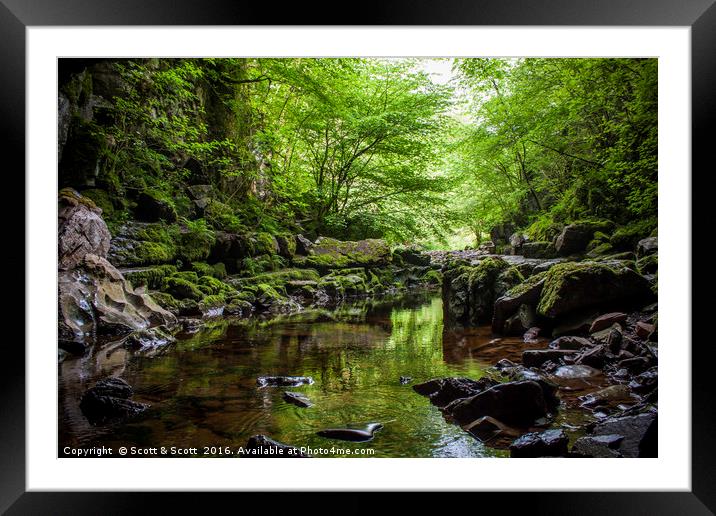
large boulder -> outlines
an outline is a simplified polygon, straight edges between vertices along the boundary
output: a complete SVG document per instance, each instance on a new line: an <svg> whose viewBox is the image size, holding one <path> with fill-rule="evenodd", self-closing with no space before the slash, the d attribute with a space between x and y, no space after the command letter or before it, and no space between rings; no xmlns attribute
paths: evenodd
<svg viewBox="0 0 716 516"><path fill-rule="evenodd" d="M59 298L59 339L69 341L80 342L97 335L121 335L158 325L174 326L177 321L175 316L162 308L142 289L135 290L119 271L104 258L88 253L74 270L60 271L58 280Z"/></svg>
<svg viewBox="0 0 716 516"><path fill-rule="evenodd" d="M298 256L294 258L294 264L301 267L315 268L321 271L358 267L383 267L389 265L391 261L391 249L384 240L376 239L369 239L357 241L343 241L326 237L321 237L307 249L300 249L307 252L307 256ZM297 240L297 252L299 251L299 240Z"/></svg>
<svg viewBox="0 0 716 516"><path fill-rule="evenodd" d="M58 268L62 270L68 270L78 265L88 253L105 258L109 250L111 237L110 233L101 216L102 210L95 205L92 201L69 188L60 191L58 213Z"/></svg>
<svg viewBox="0 0 716 516"><path fill-rule="evenodd" d="M450 322L455 322L467 325L478 325L492 322L494 310L495 301L504 295L507 291L521 282L523 278L520 273L501 258L493 257L487 257L474 266L463 266L448 270L444 276L442 297L444 307L445 319Z"/></svg>
<svg viewBox="0 0 716 516"><path fill-rule="evenodd" d="M658 457L658 423L656 413L648 413L609 418L600 422L594 427L592 435L577 441L572 449L573 454L582 456L605 457L611 456L632 458L639 457Z"/></svg>
<svg viewBox="0 0 716 516"><path fill-rule="evenodd" d="M555 242L556 251L563 256L584 252L597 231L608 231L613 228L613 224L607 221L603 222L582 221L573 223L566 226L558 236Z"/></svg>
<svg viewBox="0 0 716 516"><path fill-rule="evenodd" d="M538 314L551 318L556 318L580 310L591 308L619 309L624 307L643 306L654 298L649 281L638 273L626 267L612 267L603 263L587 262L574 263L568 262L556 265L548 271L537 309Z"/></svg>
<svg viewBox="0 0 716 516"><path fill-rule="evenodd" d="M445 408L460 425L466 425L484 416L489 416L506 424L525 427L533 424L536 420L546 417L549 411L549 407L545 400L542 388L538 382L528 380L499 384L475 395L455 402Z"/></svg>

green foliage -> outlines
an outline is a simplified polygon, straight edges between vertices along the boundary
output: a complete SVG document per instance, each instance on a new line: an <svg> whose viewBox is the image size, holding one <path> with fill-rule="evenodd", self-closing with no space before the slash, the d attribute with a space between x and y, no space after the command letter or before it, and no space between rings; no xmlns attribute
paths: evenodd
<svg viewBox="0 0 716 516"><path fill-rule="evenodd" d="M550 241L559 226L584 217L607 218L622 224L637 219L646 219L656 215L657 183L657 59L523 59L460 59L456 64L463 86L471 92L471 114L476 123L465 126L461 131L454 166L462 175L470 195L460 197L460 205L467 211L468 219L482 230L496 221L513 221L528 228L527 232L534 238Z"/></svg>
<svg viewBox="0 0 716 516"><path fill-rule="evenodd" d="M180 259L191 262L203 260L207 258L215 241L215 234L208 226L204 219L199 219L192 221L185 219L183 222L186 230L181 232L178 239L178 255Z"/></svg>

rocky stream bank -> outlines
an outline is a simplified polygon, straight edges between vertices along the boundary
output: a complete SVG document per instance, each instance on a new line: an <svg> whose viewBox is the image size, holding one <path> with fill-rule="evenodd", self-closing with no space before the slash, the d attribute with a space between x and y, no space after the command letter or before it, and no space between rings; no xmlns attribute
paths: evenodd
<svg viewBox="0 0 716 516"><path fill-rule="evenodd" d="M381 240L346 242L328 238L308 239L303 236L220 232L207 235L183 223L145 220L127 222L111 235L95 203L68 188L60 192L59 231L59 357L88 354L111 343L138 352L150 352L173 344L176 332L196 332L205 322L220 317L268 317L316 307L330 308L349 299L417 289L442 288L444 320L447 326L491 326L494 335L522 336L526 344L547 338L544 350L526 346L520 361L498 360L483 378L444 377L415 384L411 378L399 378L402 385L429 399L447 419L489 446L509 449L512 456L636 457L656 455L658 331L656 295L657 236L639 239L629 250L614 249L601 225L578 224L565 227L554 242L530 242L520 235L473 250L422 252L412 249L392 249ZM147 404L132 400L132 387L118 377L99 381L81 396L80 409L94 425L118 423L146 410ZM558 414L567 406L577 406L592 417L572 443ZM331 438L364 436L372 440L376 426L370 432L328 428ZM283 445L266 436L255 436L246 448L273 449ZM256 389L293 386L281 382L281 377L258 377ZM287 390L284 400L310 411L311 401Z"/></svg>

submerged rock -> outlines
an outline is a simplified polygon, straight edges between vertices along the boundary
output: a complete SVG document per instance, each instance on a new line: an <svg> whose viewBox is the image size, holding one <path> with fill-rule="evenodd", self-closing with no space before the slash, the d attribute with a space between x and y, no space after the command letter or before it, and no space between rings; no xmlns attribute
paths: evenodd
<svg viewBox="0 0 716 516"><path fill-rule="evenodd" d="M310 408L313 404L308 397L302 394L298 393L290 392L287 391L283 393L283 399L289 403L304 408Z"/></svg>
<svg viewBox="0 0 716 516"><path fill-rule="evenodd" d="M522 355L522 362L527 367L541 367L545 362L550 361L558 363L568 357L574 357L577 352L573 350L551 349L545 349L541 350L525 350Z"/></svg>
<svg viewBox="0 0 716 516"><path fill-rule="evenodd" d="M299 448L273 440L262 434L251 436L239 455L244 457L269 458L308 458L310 455L302 453Z"/></svg>
<svg viewBox="0 0 716 516"><path fill-rule="evenodd" d="M514 441L510 446L510 453L511 457L520 458L554 457L562 457L567 455L569 439L563 429L550 429L540 433L536 432L525 434Z"/></svg>
<svg viewBox="0 0 716 516"><path fill-rule="evenodd" d="M146 410L150 405L129 400L133 394L132 388L122 379L111 377L99 381L91 388L86 391L80 402L80 409L91 424L96 425L122 420L136 415Z"/></svg>
<svg viewBox="0 0 716 516"><path fill-rule="evenodd" d="M264 376L257 378L257 385L260 387L274 386L285 387L295 387L306 384L313 384L314 382L313 377L299 376Z"/></svg>
<svg viewBox="0 0 716 516"><path fill-rule="evenodd" d="M317 435L325 438L357 442L364 442L372 440L374 438L375 432L383 428L382 423L369 423L364 429L342 428L334 428L322 430L316 433Z"/></svg>

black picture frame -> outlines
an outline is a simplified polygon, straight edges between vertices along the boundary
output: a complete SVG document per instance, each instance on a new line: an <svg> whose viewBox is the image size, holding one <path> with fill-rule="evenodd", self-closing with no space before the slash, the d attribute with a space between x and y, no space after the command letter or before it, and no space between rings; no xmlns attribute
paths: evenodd
<svg viewBox="0 0 716 516"><path fill-rule="evenodd" d="M16 171L25 170L25 31L28 26L97 25L278 25L303 23L314 25L417 25L690 26L692 38L692 167L708 177L707 162L710 169L710 129L716 114L716 0L478 0L364 2L347 15L334 8L307 7L305 3L286 4L278 8L273 3L221 0L0 0L0 68L3 78L0 99L0 124L6 164L13 157ZM696 343L692 349L692 492L557 493L510 493L508 510L523 507L533 513L543 511L552 514L713 514L716 509L716 455L713 443L714 388L709 369L714 357L713 342ZM127 493L51 493L25 492L25 350L15 342L5 342L2 362L6 369L0 377L0 463L0 509L8 514L99 514L142 513L161 496L163 510L181 506L182 512L207 508L206 495ZM271 497L271 513L305 504L303 493L284 497ZM347 493L340 504L353 511L369 510L373 504L356 493ZM490 502L506 508L505 493L470 494L476 508ZM242 501L260 502L263 495L241 493ZM690 331L685 327L682 345L687 348ZM24 180L19 180L16 191L24 191ZM212 505L223 502L212 493ZM687 260L691 260L691 250L683 250ZM694 258L691 270L700 270ZM421 503L421 495L413 494L413 499ZM16 267L24 262L15 255ZM690 180L688 171L684 171L684 180ZM691 172L692 182L700 176Z"/></svg>

